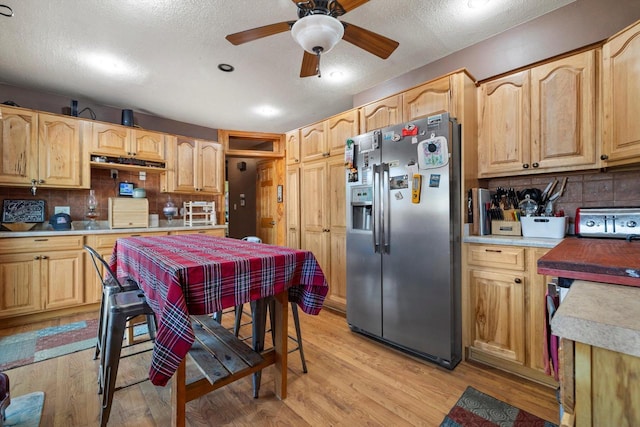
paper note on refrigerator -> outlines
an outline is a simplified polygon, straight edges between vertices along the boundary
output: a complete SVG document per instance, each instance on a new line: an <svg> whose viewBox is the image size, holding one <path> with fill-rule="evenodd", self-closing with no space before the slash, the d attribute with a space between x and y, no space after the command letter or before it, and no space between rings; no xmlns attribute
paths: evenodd
<svg viewBox="0 0 640 427"><path fill-rule="evenodd" d="M449 157L448 146L446 138L442 136L436 136L432 134L430 138L419 143L417 147L419 169L429 169L441 167L447 164Z"/></svg>

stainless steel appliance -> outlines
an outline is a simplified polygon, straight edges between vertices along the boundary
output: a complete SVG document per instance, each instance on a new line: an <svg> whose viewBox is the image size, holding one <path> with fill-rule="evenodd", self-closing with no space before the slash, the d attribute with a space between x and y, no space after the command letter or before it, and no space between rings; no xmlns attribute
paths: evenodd
<svg viewBox="0 0 640 427"><path fill-rule="evenodd" d="M623 238L640 235L640 207L601 207L599 208L578 208L576 212L575 225L575 234L584 237Z"/></svg>
<svg viewBox="0 0 640 427"><path fill-rule="evenodd" d="M453 369L461 358L460 263L461 198L460 165L460 126L446 113L356 136L348 144L347 156L353 166L347 178L347 320L352 330L369 336L417 356Z"/></svg>

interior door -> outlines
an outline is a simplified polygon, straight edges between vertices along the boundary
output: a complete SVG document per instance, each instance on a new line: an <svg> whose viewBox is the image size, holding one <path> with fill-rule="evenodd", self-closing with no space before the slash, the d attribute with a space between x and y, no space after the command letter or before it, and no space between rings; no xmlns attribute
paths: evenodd
<svg viewBox="0 0 640 427"><path fill-rule="evenodd" d="M257 200L256 205L257 213L257 235L261 238L263 243L273 244L277 243L277 220L276 173L275 161L271 160L258 162L256 170L257 176Z"/></svg>

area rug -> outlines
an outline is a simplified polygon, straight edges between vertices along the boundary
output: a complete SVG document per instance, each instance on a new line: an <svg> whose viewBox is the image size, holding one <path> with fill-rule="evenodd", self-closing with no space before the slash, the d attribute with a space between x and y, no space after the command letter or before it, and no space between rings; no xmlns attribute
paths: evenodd
<svg viewBox="0 0 640 427"><path fill-rule="evenodd" d="M465 391L456 404L450 411L439 427L493 427L497 426L504 427L557 427L557 425L542 419L534 415L483 393L469 386Z"/></svg>
<svg viewBox="0 0 640 427"><path fill-rule="evenodd" d="M0 371L2 371L72 353L93 347L96 342L98 320L91 319L43 329L4 337L0 337Z"/></svg>
<svg viewBox="0 0 640 427"><path fill-rule="evenodd" d="M35 392L13 398L11 398L11 402L6 409L6 419L4 422L4 427L39 427L45 398L44 392Z"/></svg>

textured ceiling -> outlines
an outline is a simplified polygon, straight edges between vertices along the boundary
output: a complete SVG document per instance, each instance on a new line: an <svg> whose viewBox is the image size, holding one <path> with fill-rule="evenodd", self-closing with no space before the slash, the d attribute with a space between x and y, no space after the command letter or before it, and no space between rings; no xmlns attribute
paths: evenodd
<svg viewBox="0 0 640 427"><path fill-rule="evenodd" d="M574 0L492 0L482 9L470 9L466 0L372 0L339 18L398 41L400 47L385 61L343 41L321 59L322 77L299 78L303 52L287 32L236 46L225 40L225 35L268 24L297 19L296 8L291 0L59 0L1 0L14 9L15 17L0 17L0 82L94 102L212 128L272 132L284 132L325 118L352 107L353 95L572 2ZM216 68L220 62L235 66L234 73L223 73ZM332 80L329 75L338 69L345 74L341 81ZM258 111L264 107L270 108L273 115L266 118Z"/></svg>

